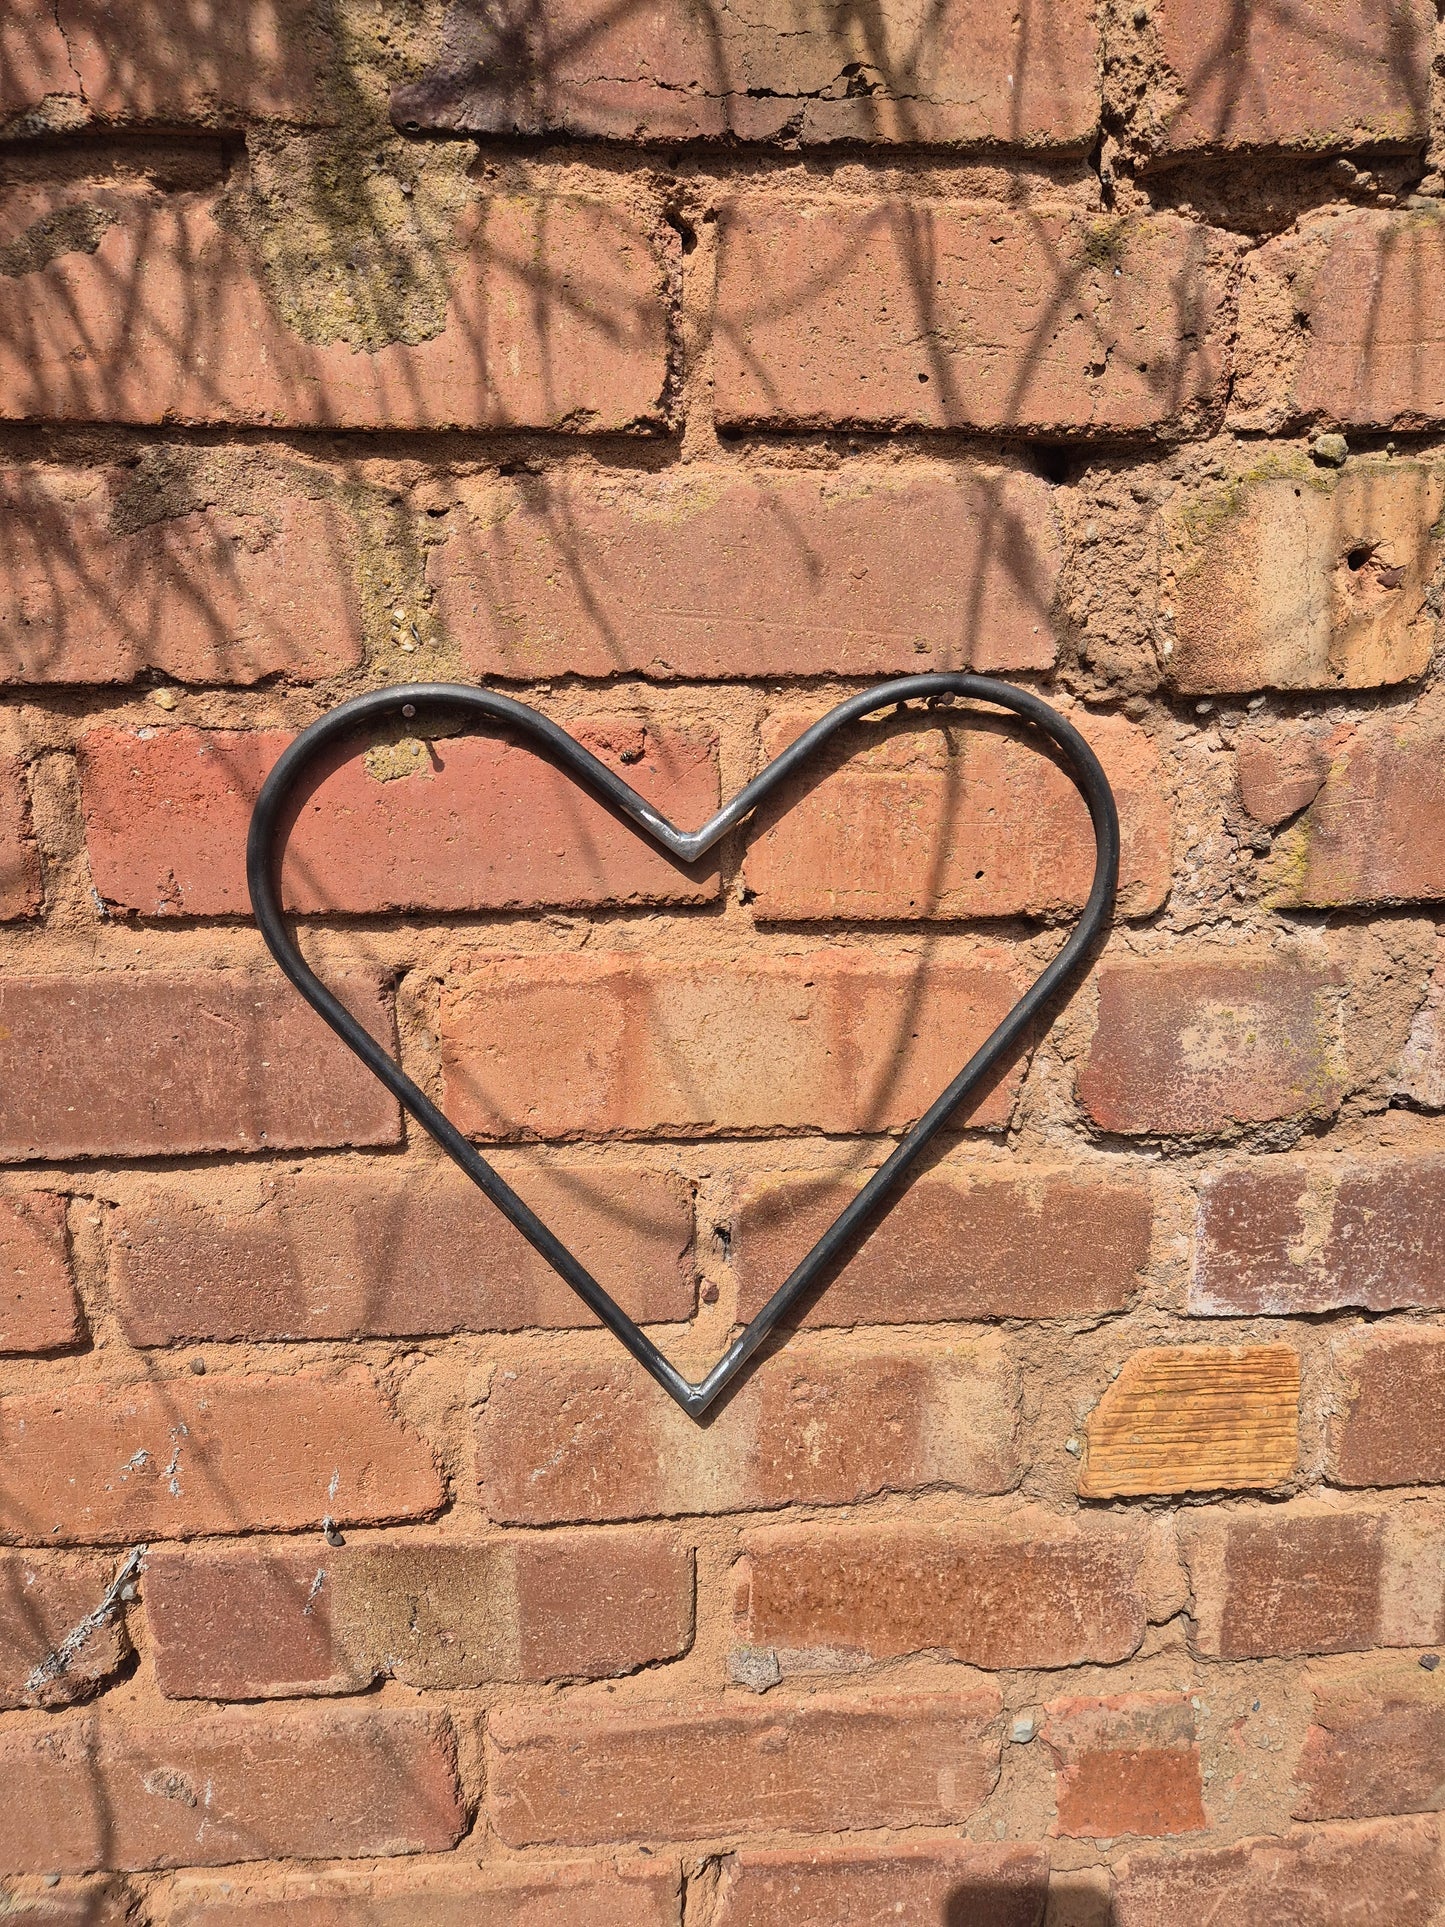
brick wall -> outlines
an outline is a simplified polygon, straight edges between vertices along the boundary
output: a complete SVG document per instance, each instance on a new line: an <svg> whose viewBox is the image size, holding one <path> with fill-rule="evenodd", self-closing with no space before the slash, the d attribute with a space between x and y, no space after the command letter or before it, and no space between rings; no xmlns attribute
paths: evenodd
<svg viewBox="0 0 1445 1927"><path fill-rule="evenodd" d="M604 1927L1171 1927L1204 1919L1425 1927L1445 1921L1445 1667L1445 952L1445 699L1433 678L1445 563L1445 90L1432 0L882 5L316 0L10 0L0 45L0 1912L152 1927ZM703 1429L676 1412L293 996L249 925L240 852L251 799L294 730L349 693L415 677L480 679L533 701L689 826L841 696L889 673L974 665L1038 687L1097 744L1124 818L1120 909L1099 962L793 1333ZM285 882L318 967L689 1372L708 1365L1055 948L1089 881L1087 822L1068 784L1013 728L934 709L861 724L815 786L683 874L505 739L391 736L329 770L298 823Z"/></svg>

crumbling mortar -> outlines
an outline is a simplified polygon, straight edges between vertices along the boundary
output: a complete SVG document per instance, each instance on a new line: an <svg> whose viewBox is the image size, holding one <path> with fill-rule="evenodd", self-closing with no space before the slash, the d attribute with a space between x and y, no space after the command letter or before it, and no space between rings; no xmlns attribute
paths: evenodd
<svg viewBox="0 0 1445 1927"><path fill-rule="evenodd" d="M64 1676L94 1634L122 1614L123 1605L135 1596L135 1583L142 1571L149 1547L142 1543L130 1549L99 1602L32 1671L25 1681L26 1693L37 1694Z"/></svg>

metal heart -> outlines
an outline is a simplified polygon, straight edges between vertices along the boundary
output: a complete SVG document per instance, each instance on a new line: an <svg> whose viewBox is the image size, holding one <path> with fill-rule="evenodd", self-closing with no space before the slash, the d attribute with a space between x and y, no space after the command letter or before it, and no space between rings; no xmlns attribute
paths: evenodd
<svg viewBox="0 0 1445 1927"><path fill-rule="evenodd" d="M1077 730L1040 698L995 679L963 673L913 675L886 682L847 700L806 731L698 831L681 832L559 726L519 701L463 685L421 684L393 687L344 702L304 730L282 755L264 785L251 818L247 850L248 885L255 918L273 955L294 986L683 1409L700 1420L792 1307L836 1264L859 1233L892 1205L929 1143L993 1068L1003 1060L1083 959L1110 913L1117 885L1120 828L1112 792L1097 758ZM803 766L835 732L869 713L917 699L947 697L974 699L1009 710L1034 726L1059 753L1088 806L1096 840L1096 869L1083 913L1068 940L1000 1024L701 1381L690 1383L479 1153L309 969L285 924L278 894L281 853L276 837L288 801L315 760L340 740L381 722L440 708L508 726L559 765L646 839L684 865L696 862Z"/></svg>

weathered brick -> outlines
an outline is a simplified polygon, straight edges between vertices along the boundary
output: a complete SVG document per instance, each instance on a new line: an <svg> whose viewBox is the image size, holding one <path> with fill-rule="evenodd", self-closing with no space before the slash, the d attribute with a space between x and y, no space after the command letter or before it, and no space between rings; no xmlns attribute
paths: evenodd
<svg viewBox="0 0 1445 1927"><path fill-rule="evenodd" d="M1157 1692L1057 1699L1046 1706L1041 1738L1056 1762L1056 1817L1051 1832L1067 1837L1102 1838L1135 1835L1173 1835L1206 1829L1200 1760L1190 1699L1182 1694Z"/></svg>
<svg viewBox="0 0 1445 1927"><path fill-rule="evenodd" d="M664 1837L681 1840L761 1828L813 1833L884 1826L950 1826L964 1820L990 1791L998 1773L999 1739L993 1725L1002 1704L994 1687L983 1686L934 1697L898 1695L885 1700L823 1696L750 1705L719 1701L612 1712L517 1704L493 1711L488 1720L487 1808L496 1833L508 1847Z"/></svg>
<svg viewBox="0 0 1445 1927"><path fill-rule="evenodd" d="M681 1655L692 1639L693 1581L692 1550L670 1531L639 1529L517 1540L460 1541L412 1537L319 1550L253 1543L231 1550L153 1551L147 1559L143 1590L157 1683L167 1697L234 1699L362 1690L378 1678L394 1677L417 1688L473 1688L498 1679L523 1681L616 1675Z"/></svg>
<svg viewBox="0 0 1445 1927"><path fill-rule="evenodd" d="M1425 140L1429 131L1430 71L1436 15L1427 0L1381 7L1372 0L1341 0L1307 11L1279 5L1239 10L1225 0L1159 0L1148 14L1170 98L1158 111L1161 125L1155 145L1164 152L1277 148L1315 150L1406 145Z"/></svg>
<svg viewBox="0 0 1445 1927"><path fill-rule="evenodd" d="M1282 908L1322 908L1345 905L1441 900L1445 895L1445 861L1439 854L1445 820L1445 797L1440 774L1445 735L1439 728L1391 718L1336 730L1321 743L1310 733L1325 768L1320 787L1295 820L1277 834L1271 858L1260 868L1260 883L1267 902Z"/></svg>
<svg viewBox="0 0 1445 1927"><path fill-rule="evenodd" d="M0 1553L0 1708L62 1703L89 1697L118 1667L131 1649L119 1611L102 1616L60 1664L55 1657L63 1642L98 1612L115 1572L115 1560L107 1555Z"/></svg>
<svg viewBox="0 0 1445 1927"><path fill-rule="evenodd" d="M234 124L238 118L267 117L301 121L326 111L320 93L326 62L327 39L321 18L307 0L255 0L242 9L210 4L177 7L164 0L130 0L121 12L104 0L10 0L0 38L0 119L20 121L14 132L67 131L88 121Z"/></svg>
<svg viewBox="0 0 1445 1927"><path fill-rule="evenodd" d="M756 898L755 914L766 919L899 919L1042 915L1083 907L1097 861L1093 831L1081 793L1036 735L999 726L997 717L921 725L912 714L879 719L847 732L761 811L744 860L744 881ZM1172 814L1157 750L1145 733L1119 719L1086 717L1082 725L1113 786L1123 831L1117 911L1124 916L1146 915L1162 906L1170 884ZM776 756L822 713L792 709L769 716L763 731L763 755Z"/></svg>
<svg viewBox="0 0 1445 1927"><path fill-rule="evenodd" d="M1250 473L1189 495L1167 515L1163 565L1168 679L1181 693L1231 693L1265 689L1369 688L1423 675L1433 652L1435 619L1426 596L1445 547L1445 470L1436 464L1369 457L1330 471L1301 458L1274 458Z"/></svg>
<svg viewBox="0 0 1445 1927"><path fill-rule="evenodd" d="M760 1849L747 1848L727 1856L722 1867L715 1918L719 1927L866 1927L885 1919L908 1923L966 1921L969 1927L1038 1927L1048 1892L1048 1857L1040 1848L1021 1845L985 1846L967 1842L937 1841L918 1845Z"/></svg>
<svg viewBox="0 0 1445 1927"><path fill-rule="evenodd" d="M66 1242L64 1198L46 1192L0 1193L0 1353L37 1353L67 1348L79 1342L86 1329L70 1269Z"/></svg>
<svg viewBox="0 0 1445 1927"><path fill-rule="evenodd" d="M1275 430L1309 420L1344 428L1428 428L1445 421L1445 212L1415 207L1404 213L1346 207L1303 216L1294 228L1247 256L1240 300L1240 332L1230 419L1238 428Z"/></svg>
<svg viewBox="0 0 1445 1927"><path fill-rule="evenodd" d="M648 142L723 138L808 144L833 142L1086 147L1099 120L1098 45L1093 10L1081 0L1049 0L1036 12L1008 17L975 0L948 0L935 10L891 9L865 22L814 3L801 8L778 1L746 14L724 8L705 14L683 3L620 14L596 0L564 0L541 18L515 22L452 0L434 64L420 78L393 91L392 118L400 129L490 134L566 134Z"/></svg>
<svg viewBox="0 0 1445 1927"><path fill-rule="evenodd" d="M480 1919L489 1927L660 1927L680 1927L680 1883L677 1866L648 1860L479 1867L446 1865L416 1870L400 1867L363 1871L333 1870L252 1881L183 1876L175 1883L168 1927L226 1927L243 1920L247 1927L475 1927Z"/></svg>
<svg viewBox="0 0 1445 1927"><path fill-rule="evenodd" d="M1304 1820L1363 1819L1378 1815L1430 1812L1445 1806L1445 1683L1409 1658L1315 1667L1305 1677L1312 1721L1294 1772L1293 1818Z"/></svg>
<svg viewBox="0 0 1445 1927"><path fill-rule="evenodd" d="M251 423L300 427L529 427L599 431L658 425L667 366L660 271L648 240L627 214L600 202L558 198L476 200L459 218L443 262L451 290L445 327L427 339L358 349L341 339L317 346L292 329L272 301L262 264L237 233L218 218L215 197L102 182L94 186L13 188L0 201L0 247L17 251L20 270L0 279L0 419ZM52 254L53 236L68 225L83 230L78 246Z"/></svg>
<svg viewBox="0 0 1445 1927"><path fill-rule="evenodd" d="M0 754L0 922L31 917L40 909L43 897L39 856L31 830L30 809L24 769L18 758Z"/></svg>
<svg viewBox="0 0 1445 1927"><path fill-rule="evenodd" d="M209 1151L394 1143L400 1136L399 1108L374 1077L279 976L228 969L139 973L116 969L84 975L10 977L0 987L0 1160L169 1155ZM395 1044L391 1014L373 974L358 971L333 974L330 985L381 1042Z"/></svg>
<svg viewBox="0 0 1445 1927"><path fill-rule="evenodd" d="M0 20L0 122L7 123L46 99L69 103L73 114L79 119L80 90L78 80L68 62L64 37L53 7L43 0L15 0Z"/></svg>
<svg viewBox="0 0 1445 1927"><path fill-rule="evenodd" d="M725 1512L798 1503L838 1506L885 1491L941 1485L984 1494L1008 1490L1019 1475L1014 1438L1018 1392L1016 1369L1001 1339L992 1336L929 1346L899 1340L887 1348L813 1342L790 1347L760 1363L705 1428L700 1428L616 1346L563 1362L521 1361L496 1369L478 1424L479 1475L484 1506L493 1520L523 1524Z"/></svg>
<svg viewBox="0 0 1445 1927"><path fill-rule="evenodd" d="M567 1676L595 1677L632 1670L645 1663L678 1657L691 1647L694 1612L694 1561L691 1547L672 1531L601 1532L579 1537L550 1534L515 1551L516 1627L515 1666L525 1680Z"/></svg>
<svg viewBox="0 0 1445 1927"><path fill-rule="evenodd" d="M1285 959L1274 953L1253 957L1189 958L1170 956L1106 966L1098 974L1098 1023L1077 1082L1078 1096L1096 1126L1128 1135L1217 1133L1233 1123L1259 1123L1296 1116L1331 1114L1345 1089L1336 1007L1342 978L1336 967L1305 954Z"/></svg>
<svg viewBox="0 0 1445 1927"><path fill-rule="evenodd" d="M1094 1498L1228 1488L1266 1488L1292 1476L1298 1467L1300 1358L1290 1345L1230 1346L1151 1347L1130 1355L1087 1419L1079 1495Z"/></svg>
<svg viewBox="0 0 1445 1927"><path fill-rule="evenodd" d="M364 1372L329 1380L309 1375L192 1377L114 1388L91 1384L51 1393L16 1393L0 1401L0 1432L8 1471L0 1493L0 1533L13 1542L53 1544L123 1541L266 1529L316 1529L327 1515L338 1522L369 1523L425 1516L439 1509L443 1492L428 1448L399 1424Z"/></svg>
<svg viewBox="0 0 1445 1927"><path fill-rule="evenodd" d="M296 911L370 913L404 910L466 911L536 906L692 902L717 897L717 862L686 869L676 865L561 771L521 743L489 737L417 742L411 765L400 774L350 745L331 758L295 814L282 870L282 900ZM160 732L102 728L86 732L78 744L87 845L93 882L106 902L144 916L250 914L245 872L246 829L262 782L292 737L272 732L179 730ZM716 737L700 729L653 728L635 719L606 719L575 731L580 741L666 815L688 829L708 819L719 805Z"/></svg>
<svg viewBox="0 0 1445 1927"><path fill-rule="evenodd" d="M1180 1520L1180 1545L1192 1585L1196 1651L1209 1658L1244 1659L1364 1651L1374 1647L1427 1644L1445 1638L1445 1520L1436 1506L1419 1505L1391 1510L1348 1510L1313 1497L1261 1509L1194 1509Z"/></svg>
<svg viewBox="0 0 1445 1927"><path fill-rule="evenodd" d="M1355 754L1363 751L1367 760L1374 745L1349 723L1332 726L1317 721L1295 728L1262 728L1240 738L1235 757L1240 802L1253 820L1281 833L1269 843L1272 856L1260 872L1267 903L1285 908L1296 892L1329 880L1329 860L1323 880L1309 875L1314 867L1314 830L1334 831L1327 839L1326 857L1339 858L1339 840L1348 828L1326 820L1338 811L1313 811L1323 789L1332 788L1336 805L1342 785L1349 786ZM1299 880L1289 874L1289 867L1278 860L1287 852L1300 868ZM1383 850L1360 857L1383 856L1385 863L1402 858L1398 850ZM1389 810L1389 782L1386 778L1382 803ZM1302 837L1291 816L1309 825ZM1400 745L1408 753L1408 741Z"/></svg>
<svg viewBox="0 0 1445 1927"><path fill-rule="evenodd" d="M1396 1092L1409 1098L1422 1109L1433 1111L1445 1109L1445 1022L1445 963L1437 961L1422 1004L1417 1012L1395 1070L1393 1087Z"/></svg>
<svg viewBox="0 0 1445 1927"><path fill-rule="evenodd" d="M1354 1306L1380 1311L1410 1307L1445 1308L1445 1158L1396 1154L1332 1160L1271 1159L1219 1171L1201 1183L1188 1307L1193 1315L1298 1315Z"/></svg>
<svg viewBox="0 0 1445 1927"><path fill-rule="evenodd" d="M939 1526L852 1523L842 1527L786 1526L755 1528L745 1535L739 1631L751 1646L774 1649L789 1671L842 1656L887 1659L918 1652L941 1652L965 1664L991 1669L1053 1667L1121 1661L1136 1652L1147 1627L1142 1575L1146 1544L1137 1524L1089 1515L1061 1516L1030 1507L990 1519Z"/></svg>
<svg viewBox="0 0 1445 1927"><path fill-rule="evenodd" d="M783 1127L844 1133L893 1129L920 1116L1007 1013L1022 986L1003 951L973 951L967 961L822 947L805 955L719 961L657 960L623 952L534 956L478 955L462 960L442 984L439 1030L449 1112L460 1128L474 1136L589 1136L625 1132L708 1133ZM1022 1075L1016 1065L958 1123L992 1126L1006 1121Z"/></svg>
<svg viewBox="0 0 1445 1927"><path fill-rule="evenodd" d="M943 1322L988 1318L1074 1317L1124 1309L1148 1260L1153 1213L1149 1187L1133 1178L1121 1182L1063 1167L978 1168L935 1171L912 1184L823 1291L808 1304L799 1321L813 1326ZM731 1222L730 1247L738 1281L740 1316L752 1317L855 1195L858 1184L793 1174L752 1180L740 1193Z"/></svg>
<svg viewBox="0 0 1445 1927"><path fill-rule="evenodd" d="M205 1181L148 1188L110 1212L109 1281L126 1336L138 1345L163 1345L186 1339L316 1339L587 1326L595 1320L579 1298L466 1177L446 1166L422 1173L303 1167L278 1175L271 1167L229 1184L221 1199ZM686 1321L695 1309L691 1200L683 1178L624 1165L535 1166L507 1173L527 1201L635 1318L645 1323Z"/></svg>
<svg viewBox="0 0 1445 1927"><path fill-rule="evenodd" d="M232 1709L167 1725L124 1725L89 1716L46 1728L15 1729L0 1738L0 1766L11 1794L0 1808L0 1870L13 1873L217 1865L254 1858L382 1856L448 1849L467 1825L457 1790L450 1725L440 1716L400 1709L312 1709Z"/></svg>
<svg viewBox="0 0 1445 1927"><path fill-rule="evenodd" d="M1437 1927L1445 1900L1438 1827L1432 1821L1406 1819L1293 1830L1282 1835L1241 1841L1227 1847L1133 1852L1117 1867L1112 1927L1191 1927L1211 1917L1242 1922L1289 1921L1289 1927L1342 1927L1388 1920L1391 1927Z"/></svg>
<svg viewBox="0 0 1445 1927"><path fill-rule="evenodd" d="M917 200L804 208L745 198L723 215L714 347L718 419L728 426L817 427L848 423L1049 433L1135 433L1176 427L1206 415L1219 399L1227 367L1222 300L1234 245L1216 231L1169 215L1092 221L1052 210L1023 213Z"/></svg>
<svg viewBox="0 0 1445 1927"><path fill-rule="evenodd" d="M147 1554L142 1593L157 1688L168 1698L230 1700L356 1692L371 1686L381 1669L376 1660L343 1635L333 1618L338 1562L369 1564L369 1548L332 1552L329 1548L253 1541L234 1549L188 1548L179 1554L156 1548Z"/></svg>
<svg viewBox="0 0 1445 1927"><path fill-rule="evenodd" d="M1268 731L1252 732L1237 743L1236 768L1239 798L1248 816L1273 829L1306 807L1316 798L1330 769L1331 732L1324 728L1289 730L1279 735Z"/></svg>
<svg viewBox="0 0 1445 1927"><path fill-rule="evenodd" d="M158 502L137 503L128 470L26 463L0 470L0 508L8 533L0 558L0 684L121 683L153 668L184 682L250 684L273 674L304 681L340 674L361 659L360 615L348 532L337 507L277 478L224 489L197 486L191 504L160 515Z"/></svg>
<svg viewBox="0 0 1445 1927"><path fill-rule="evenodd" d="M1384 1327L1375 1333L1340 1339L1336 1346L1327 1456L1329 1477L1341 1486L1387 1486L1445 1482L1445 1333L1431 1329Z"/></svg>
<svg viewBox="0 0 1445 1927"><path fill-rule="evenodd" d="M427 570L441 620L477 678L640 672L653 677L872 675L940 669L1010 670L1050 668L1057 654L1055 600L1063 551L1051 486L1023 471L923 462L822 472L698 467L599 485L549 473L465 488L447 539L428 551Z"/></svg>

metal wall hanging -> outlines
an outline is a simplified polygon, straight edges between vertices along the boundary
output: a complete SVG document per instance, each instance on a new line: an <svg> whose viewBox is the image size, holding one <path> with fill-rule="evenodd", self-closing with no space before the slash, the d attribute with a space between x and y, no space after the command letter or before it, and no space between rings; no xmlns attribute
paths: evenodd
<svg viewBox="0 0 1445 1927"><path fill-rule="evenodd" d="M464 685L415 683L366 694L339 705L303 731L278 760L258 798L249 829L246 872L254 915L272 954L293 985L682 1408L700 1420L788 1312L833 1270L860 1234L895 1202L929 1144L994 1068L1005 1059L1084 959L1110 914L1117 885L1120 828L1111 789L1093 750L1067 720L1035 695L992 678L962 673L907 676L877 685L837 706L782 753L698 831L681 832L556 723L516 700ZM700 1382L689 1382L540 1219L313 973L286 926L278 892L286 806L318 759L338 743L393 720L438 710L505 726L570 775L645 839L685 866L699 860L792 776L839 730L868 714L918 699L961 698L1001 707L1024 719L1053 745L1087 804L1097 845L1094 875L1085 907L1071 935L1024 995Z"/></svg>

